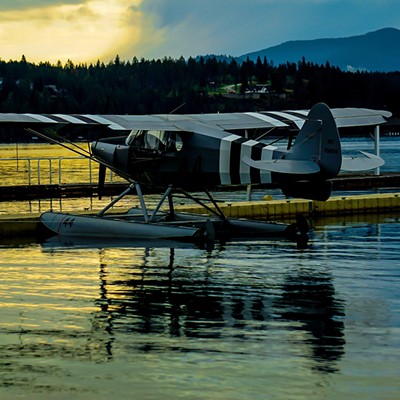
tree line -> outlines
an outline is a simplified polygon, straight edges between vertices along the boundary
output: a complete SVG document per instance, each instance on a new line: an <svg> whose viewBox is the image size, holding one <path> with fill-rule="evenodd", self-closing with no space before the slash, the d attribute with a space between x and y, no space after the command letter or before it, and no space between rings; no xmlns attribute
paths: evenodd
<svg viewBox="0 0 400 400"><path fill-rule="evenodd" d="M118 56L108 63L75 64L71 61L54 64L44 62L36 64L28 62L23 55L20 61L0 61L0 112L33 113L57 113L120 114L146 114L169 113L178 108L177 113L196 113L299 109L309 108L317 102L325 102L331 107L362 107L388 110L400 117L400 72L385 73L377 72L347 72L329 64L318 65L302 59L297 63L288 63L275 66L265 58L252 61L248 59L240 63L233 58L219 58L211 56L196 58L189 58L148 60L135 58L125 62Z"/></svg>

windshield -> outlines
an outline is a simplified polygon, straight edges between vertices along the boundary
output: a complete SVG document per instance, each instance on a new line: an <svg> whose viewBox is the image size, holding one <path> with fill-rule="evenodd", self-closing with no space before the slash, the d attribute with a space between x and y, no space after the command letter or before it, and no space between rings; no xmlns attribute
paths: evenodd
<svg viewBox="0 0 400 400"><path fill-rule="evenodd" d="M142 149L154 151L159 152L176 152L181 150L182 146L182 142L181 138L177 132L158 130L132 130L126 140L126 145L131 146Z"/></svg>

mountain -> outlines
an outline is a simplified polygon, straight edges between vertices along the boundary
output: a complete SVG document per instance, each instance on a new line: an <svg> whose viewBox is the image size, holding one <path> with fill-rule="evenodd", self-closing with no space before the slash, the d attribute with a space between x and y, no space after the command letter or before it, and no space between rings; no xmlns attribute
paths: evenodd
<svg viewBox="0 0 400 400"><path fill-rule="evenodd" d="M273 61L274 66L288 62L298 62L304 57L307 61L319 64L325 64L328 60L331 65L339 66L342 70L360 70L385 72L394 71L400 71L400 30L393 28L385 28L362 35L343 38L289 41L273 47L239 56L239 60L244 61L248 58L256 62L258 55L263 60L265 56L269 62Z"/></svg>

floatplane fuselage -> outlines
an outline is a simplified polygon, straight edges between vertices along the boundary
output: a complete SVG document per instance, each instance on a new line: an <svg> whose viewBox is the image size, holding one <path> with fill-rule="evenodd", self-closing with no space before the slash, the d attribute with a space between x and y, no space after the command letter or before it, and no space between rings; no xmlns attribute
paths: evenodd
<svg viewBox="0 0 400 400"><path fill-rule="evenodd" d="M343 165L340 137L334 118L329 108L321 103L314 106L308 114L293 145L287 150L252 139L248 139L235 133L225 131L218 126L195 121L168 120L166 129L135 129L127 136L107 138L96 141L92 144L92 153L95 158L126 178L147 186L162 187L170 185L192 191L228 185L246 185L264 183L277 183L288 196L319 200L326 200L331 194L331 179L337 176ZM364 153L362 169L373 169L383 164L383 160L371 154ZM346 164L349 169L356 170L358 161L354 159ZM258 118L266 124L269 123L262 114L252 114L252 118Z"/></svg>

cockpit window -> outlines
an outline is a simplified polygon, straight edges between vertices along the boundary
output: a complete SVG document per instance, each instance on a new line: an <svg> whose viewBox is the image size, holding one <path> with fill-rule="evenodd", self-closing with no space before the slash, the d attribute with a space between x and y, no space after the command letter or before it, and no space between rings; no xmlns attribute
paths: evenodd
<svg viewBox="0 0 400 400"><path fill-rule="evenodd" d="M134 147L141 149L146 150L162 153L169 152L177 152L181 150L183 144L181 138L177 132L158 130L132 130L126 140L126 145Z"/></svg>

